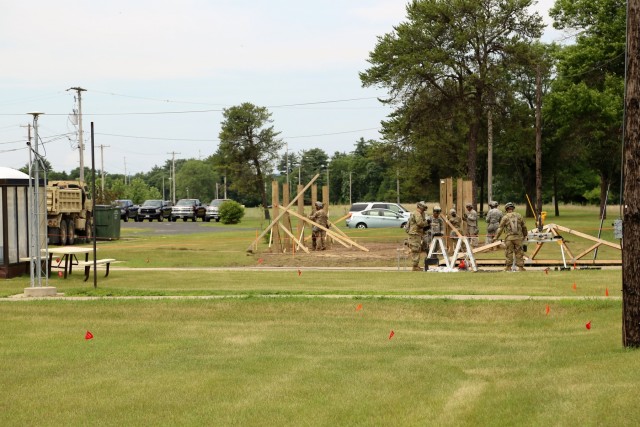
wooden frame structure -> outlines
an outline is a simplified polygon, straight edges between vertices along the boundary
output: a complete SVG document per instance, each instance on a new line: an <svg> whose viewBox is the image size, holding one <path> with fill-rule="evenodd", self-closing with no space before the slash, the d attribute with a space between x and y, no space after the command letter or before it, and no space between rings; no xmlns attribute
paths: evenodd
<svg viewBox="0 0 640 427"><path fill-rule="evenodd" d="M317 187L313 184L320 174L316 174L308 184L304 186L299 185L297 194L290 202L288 198L288 184L283 184L283 204L279 204L279 186L275 180L272 184L272 202L274 218L267 228L248 246L247 252L252 253L260 239L271 231L273 244L277 252L285 252L291 246L293 251L300 249L306 253L310 252L305 244L304 231L305 225L315 226L325 231L330 238L347 248L354 246L363 251L368 252L367 248L356 243L337 227L331 227L331 222L327 228L309 219L304 213L304 194L311 186L311 200L313 206L317 200ZM325 185L322 190L324 203L324 209L328 212L329 189ZM293 234L291 224L291 216L296 217L298 221L296 235ZM297 202L298 207L297 211L291 208ZM280 230L285 234L284 239L280 234Z"/></svg>
<svg viewBox="0 0 640 427"><path fill-rule="evenodd" d="M588 260L582 259L587 255L603 245L621 251L621 245L597 238L584 233L555 224L548 224L543 227L543 233L550 233L554 238L549 241L542 241L528 240L524 242L530 246L535 244L535 248L530 255L525 254L525 263L531 265L562 265L567 268L567 262L571 265L591 266L596 265L621 265L621 258L618 260ZM560 233L561 232L568 233L595 243L575 256ZM536 258L543 246L546 243L559 244L563 260L555 259L538 259ZM494 248L503 245L499 241L473 249L473 254L482 253ZM489 265L496 264L496 260L476 259L477 264ZM533 232L539 232L536 228Z"/></svg>

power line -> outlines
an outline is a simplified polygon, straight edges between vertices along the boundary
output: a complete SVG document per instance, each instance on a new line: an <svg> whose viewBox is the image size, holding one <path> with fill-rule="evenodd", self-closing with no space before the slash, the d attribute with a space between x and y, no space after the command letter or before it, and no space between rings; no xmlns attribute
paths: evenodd
<svg viewBox="0 0 640 427"><path fill-rule="evenodd" d="M142 136L126 135L103 133L96 133L96 135L108 136L125 138L138 139L158 140L175 141L209 142L214 142L219 140L218 138L208 139L197 139L177 138L155 137ZM283 138L288 139L295 139L316 137L337 135L361 132L365 131L376 130L380 130L377 126L376 128L371 128L352 130L337 132L318 134L307 135L289 136L283 136Z"/></svg>

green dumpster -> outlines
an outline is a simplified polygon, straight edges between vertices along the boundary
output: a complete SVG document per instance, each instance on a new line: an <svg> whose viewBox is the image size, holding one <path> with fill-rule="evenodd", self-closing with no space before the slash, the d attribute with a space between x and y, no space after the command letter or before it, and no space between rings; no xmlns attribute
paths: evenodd
<svg viewBox="0 0 640 427"><path fill-rule="evenodd" d="M120 209L118 206L106 205L96 205L94 215L96 230L96 240L115 240L120 238L120 227L121 223L120 218Z"/></svg>

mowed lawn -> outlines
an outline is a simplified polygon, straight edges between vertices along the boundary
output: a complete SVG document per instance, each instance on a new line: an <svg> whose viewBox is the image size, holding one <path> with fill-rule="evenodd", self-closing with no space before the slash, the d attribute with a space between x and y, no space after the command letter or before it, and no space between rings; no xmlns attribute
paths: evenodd
<svg viewBox="0 0 640 427"><path fill-rule="evenodd" d="M256 230L229 230L224 234L149 236L136 229L124 234L119 242L101 242L100 256L126 260L122 269L114 268L108 278L99 277L97 290L76 271L67 280L54 276L49 283L67 296L158 296L166 299L6 300L30 284L27 276L0 282L0 425L56 426L95 425L240 425L244 426L317 425L463 426L492 425L587 425L636 426L640 421L637 393L640 376L640 351L624 349L621 342L621 274L620 269L555 271L452 273L417 273L405 271L321 271L295 266L273 272L260 263L261 253L247 255L246 248L265 224L249 217ZM563 210L562 225L594 235L597 231L597 208L571 207ZM445 296L480 295L534 297L523 301L458 301ZM402 241L402 230L367 230L372 239ZM607 249L600 254L612 259L620 254ZM173 296L212 298L208 299L168 299ZM206 270L226 266L246 270ZM610 228L604 237L613 241ZM84 339L88 330L94 338Z"/></svg>
<svg viewBox="0 0 640 427"><path fill-rule="evenodd" d="M479 425L637 425L640 421L637 392L640 381L640 353L621 348L620 299L577 301L481 301L300 298L296 296L278 299L249 297L214 300L118 300L3 302L1 306L0 425ZM85 340L86 330L95 338Z"/></svg>

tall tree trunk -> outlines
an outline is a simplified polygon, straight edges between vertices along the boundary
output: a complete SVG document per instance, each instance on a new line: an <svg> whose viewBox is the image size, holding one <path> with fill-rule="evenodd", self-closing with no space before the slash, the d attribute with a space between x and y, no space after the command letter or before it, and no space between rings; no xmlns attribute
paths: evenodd
<svg viewBox="0 0 640 427"><path fill-rule="evenodd" d="M474 113L468 135L468 147L467 170L467 179L472 182L472 203L475 207L477 204L477 147L480 128L480 121L483 117L482 95L480 90L478 88L475 102Z"/></svg>
<svg viewBox="0 0 640 427"><path fill-rule="evenodd" d="M560 216L559 208L558 193L558 185L557 174L554 168L553 177L553 184L554 204L554 212L556 217Z"/></svg>
<svg viewBox="0 0 640 427"><path fill-rule="evenodd" d="M600 218L606 219L607 212L606 214L607 195L611 179L605 174L601 174L600 179L601 180L600 187Z"/></svg>
<svg viewBox="0 0 640 427"><path fill-rule="evenodd" d="M540 67L538 64L536 72L536 96L535 119L535 130L536 134L535 139L535 154L536 164L535 168L536 178L536 194L535 207L536 211L535 214L536 222L538 222L540 214L542 210L542 158L541 141L542 129L541 118L541 98L542 94L541 81L541 74Z"/></svg>
<svg viewBox="0 0 640 427"><path fill-rule="evenodd" d="M640 0L629 0L627 4L627 69L625 103L624 162L623 241L622 259L623 329L623 346L628 347L640 347L640 264L638 260L640 256L640 79Z"/></svg>

